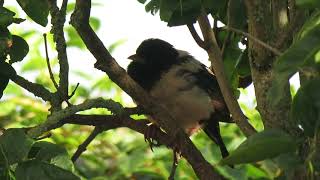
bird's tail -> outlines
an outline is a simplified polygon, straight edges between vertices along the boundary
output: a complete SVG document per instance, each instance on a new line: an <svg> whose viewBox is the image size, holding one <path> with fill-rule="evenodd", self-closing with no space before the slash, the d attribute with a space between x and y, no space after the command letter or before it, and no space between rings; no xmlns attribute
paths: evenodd
<svg viewBox="0 0 320 180"><path fill-rule="evenodd" d="M210 120L207 121L203 129L206 134L219 146L221 153L222 157L224 158L228 156L229 154L229 153L222 139L220 132L219 122L218 119L215 118L212 114Z"/></svg>

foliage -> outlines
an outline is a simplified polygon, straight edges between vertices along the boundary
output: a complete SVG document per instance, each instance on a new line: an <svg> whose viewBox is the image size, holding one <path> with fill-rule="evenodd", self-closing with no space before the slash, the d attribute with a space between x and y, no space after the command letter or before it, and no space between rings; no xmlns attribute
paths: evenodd
<svg viewBox="0 0 320 180"><path fill-rule="evenodd" d="M47 73L47 67L42 54L39 49L42 41L35 30L25 30L20 32L9 28L12 24L31 23L31 21L15 17L17 12L8 7L4 7L1 2L0 13L0 99L0 126L7 128L0 137L0 179L70 179L70 180L83 178L88 179L164 179L169 176L172 158L171 151L164 147L158 147L152 152L144 141L142 136L127 128L121 128L107 131L99 135L84 154L74 164L69 157L92 131L91 127L75 125L67 125L52 131L52 137L40 140L29 137L26 133L28 128L44 122L49 114L49 105L23 90L17 85L13 83L9 83L9 79L15 78L18 74L23 76L29 73L36 73L35 81L50 90L55 89ZM221 130L224 140L231 151L231 156L221 160L218 147L201 132L192 137L193 141L210 163L214 164L217 171L228 179L257 179L290 178L294 168L301 166L306 166L303 157L299 157L299 147L306 141L314 143L315 137L319 137L320 108L319 83L320 23L319 0L296 0L296 4L311 15L300 30L291 46L275 61L274 66L275 79L269 94L270 104L276 104L281 102L283 86L293 74L303 70L311 73L310 78L304 81L294 97L290 112L290 121L294 126L303 128L302 136L298 139L280 130L269 129L263 130L263 123L257 110L242 103L242 108L250 121L260 132L246 139L235 124L223 124ZM145 6L145 11L155 15L159 14L161 20L167 22L168 26L177 26L195 23L199 14L204 13L227 26L243 30L247 29L247 21L244 0L137 0ZM248 53L247 39L222 27L216 27L218 45L224 48L223 56L225 69L231 86L237 92L242 79L251 75ZM76 104L86 99L98 96L111 97L121 103L126 104L122 90L106 76L94 77L90 73L79 71L73 71L72 76L83 80L85 85L79 86L70 100L71 104ZM39 0L16 1L32 21L45 27L48 22L49 7L47 1ZM65 31L68 47L75 47L85 51L85 46L73 28L66 26ZM185 160L180 160L176 175L176 179L196 179L196 175ZM86 114L111 114L107 109L93 109L81 113ZM100 18L91 17L90 22L96 32L100 27ZM316 163L305 160L312 171L319 174L320 170ZM110 52L122 44L124 40L119 40L109 47ZM69 2L67 10L68 16L72 12L75 2ZM233 170L224 164L239 164ZM50 47L54 49L53 38L49 36ZM51 61L53 68L58 64L56 58ZM18 63L19 68L13 68L12 63ZM240 89L241 95L248 92L244 89ZM70 89L75 89L74 83ZM312 157L311 152L308 157Z"/></svg>

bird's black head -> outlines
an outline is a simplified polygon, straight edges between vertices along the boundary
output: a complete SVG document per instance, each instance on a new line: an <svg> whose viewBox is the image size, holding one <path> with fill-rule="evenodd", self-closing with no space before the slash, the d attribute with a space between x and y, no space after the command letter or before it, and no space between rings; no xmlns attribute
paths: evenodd
<svg viewBox="0 0 320 180"><path fill-rule="evenodd" d="M165 41L158 39L147 39L142 42L137 49L135 55L128 57L131 59L135 61L135 60L139 62L148 64L153 65L161 66L162 65L168 65L174 63L177 59L178 55L178 51L169 43Z"/></svg>
<svg viewBox="0 0 320 180"><path fill-rule="evenodd" d="M178 51L169 43L165 41L158 39L147 39L141 43L137 49L135 54L127 58L132 60L127 69L128 74L146 90L150 90L155 83L160 79L162 73L168 71L172 65L177 63L178 59Z"/></svg>

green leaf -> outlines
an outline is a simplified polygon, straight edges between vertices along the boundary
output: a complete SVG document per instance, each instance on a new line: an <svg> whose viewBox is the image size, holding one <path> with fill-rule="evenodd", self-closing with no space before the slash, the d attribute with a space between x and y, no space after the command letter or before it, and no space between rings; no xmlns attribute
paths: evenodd
<svg viewBox="0 0 320 180"><path fill-rule="evenodd" d="M308 31L301 39L297 41L282 55L279 58L274 65L274 77L275 77L268 95L268 100L273 105L278 104L284 96L283 91L290 77L302 67L310 66L314 67L320 65L316 60L315 55L320 49L320 23L313 28L313 29Z"/></svg>
<svg viewBox="0 0 320 180"><path fill-rule="evenodd" d="M13 21L15 13L11 11L6 8L2 7L0 7L0 27L6 27L13 23Z"/></svg>
<svg viewBox="0 0 320 180"><path fill-rule="evenodd" d="M288 135L281 131L273 129L269 129L258 133L251 136L246 140L235 150L227 157L221 160L220 164L224 165L229 164L235 164L248 163L260 161L266 159L273 158L283 153L291 152L295 150L296 145L294 140Z"/></svg>
<svg viewBox="0 0 320 180"><path fill-rule="evenodd" d="M176 26L188 24L196 22L197 18L199 15L201 11L201 1L199 0L183 0L185 1L180 1L179 6L179 7L175 9L168 22L168 26ZM160 11L161 13L161 8Z"/></svg>
<svg viewBox="0 0 320 180"><path fill-rule="evenodd" d="M160 0L160 19L163 21L168 22L176 9L178 8L179 2L176 0Z"/></svg>
<svg viewBox="0 0 320 180"><path fill-rule="evenodd" d="M149 12L153 15L154 15L159 11L160 7L160 0L151 0L150 2L145 5L145 11L148 12Z"/></svg>
<svg viewBox="0 0 320 180"><path fill-rule="evenodd" d="M229 26L238 29L244 29L246 26L247 22L246 9L243 0L230 0L229 6L230 10L229 22Z"/></svg>
<svg viewBox="0 0 320 180"><path fill-rule="evenodd" d="M41 161L44 161L70 171L74 170L73 164L67 152L64 148L52 143L43 141L39 141L41 142L37 142L33 145L29 154L29 158L34 158Z"/></svg>
<svg viewBox="0 0 320 180"><path fill-rule="evenodd" d="M43 162L36 160L32 160L21 163L19 163L16 169L16 179L19 180L70 180L80 180L80 178L75 175L71 172L63 169L54 165Z"/></svg>
<svg viewBox="0 0 320 180"><path fill-rule="evenodd" d="M310 31L318 25L320 24L320 11L315 11L317 12L313 13L305 23L301 29L297 36L297 39L301 39L303 37Z"/></svg>
<svg viewBox="0 0 320 180"><path fill-rule="evenodd" d="M315 9L313 8L319 8L320 6L320 1L318 0L297 0L295 1L297 6L302 7Z"/></svg>
<svg viewBox="0 0 320 180"><path fill-rule="evenodd" d="M48 21L49 9L48 2L44 0L17 0L17 1L21 7L30 18L37 23L45 27L47 25Z"/></svg>
<svg viewBox="0 0 320 180"><path fill-rule="evenodd" d="M10 56L10 60L9 63L12 63L10 64L17 62L22 61L25 56L26 56L29 51L29 47L26 41L22 38L18 36L14 35L12 35L12 46L10 48L10 53L9 51Z"/></svg>
<svg viewBox="0 0 320 180"><path fill-rule="evenodd" d="M291 109L291 120L293 120L297 125L301 125L306 135L313 137L315 134L315 132L319 131L320 123L320 78L318 78L309 81L300 88L294 98Z"/></svg>
<svg viewBox="0 0 320 180"><path fill-rule="evenodd" d="M90 17L90 22L89 20L91 27L92 27L94 31L96 31L100 28L101 24L100 19L99 19L95 17Z"/></svg>
<svg viewBox="0 0 320 180"><path fill-rule="evenodd" d="M144 4L146 1L147 0L138 0L139 3Z"/></svg>
<svg viewBox="0 0 320 180"><path fill-rule="evenodd" d="M26 158L29 151L33 143L33 140L26 135L23 129L7 129L1 137L0 135L0 147L4 154L8 164L10 165L15 163L20 162L25 158Z"/></svg>

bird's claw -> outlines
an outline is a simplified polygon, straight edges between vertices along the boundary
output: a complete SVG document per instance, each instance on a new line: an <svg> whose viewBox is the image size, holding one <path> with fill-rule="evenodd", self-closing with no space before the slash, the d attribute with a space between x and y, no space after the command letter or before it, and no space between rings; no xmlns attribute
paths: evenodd
<svg viewBox="0 0 320 180"><path fill-rule="evenodd" d="M161 146L160 145L159 143L155 141L154 137L156 137L157 133L160 129L161 132L161 130L157 125L153 124L149 125L144 134L144 138L146 143L147 141L150 147L151 151L153 151L153 147L157 146Z"/></svg>

